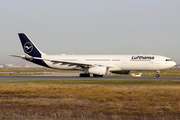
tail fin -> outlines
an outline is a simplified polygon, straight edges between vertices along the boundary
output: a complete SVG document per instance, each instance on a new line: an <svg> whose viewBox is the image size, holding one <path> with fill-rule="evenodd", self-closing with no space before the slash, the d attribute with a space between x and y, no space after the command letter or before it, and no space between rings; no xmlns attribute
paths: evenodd
<svg viewBox="0 0 180 120"><path fill-rule="evenodd" d="M28 55L32 57L41 57L41 55L46 55L40 51L35 45L36 44L32 44L34 43L23 33L20 33L18 34L21 41L22 46L24 50L25 55L28 56Z"/></svg>

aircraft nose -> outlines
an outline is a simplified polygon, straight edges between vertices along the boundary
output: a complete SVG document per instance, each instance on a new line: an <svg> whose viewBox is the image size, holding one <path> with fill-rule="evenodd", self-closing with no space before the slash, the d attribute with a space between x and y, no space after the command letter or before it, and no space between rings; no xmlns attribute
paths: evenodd
<svg viewBox="0 0 180 120"><path fill-rule="evenodd" d="M172 61L172 66L175 66L176 64L176 62Z"/></svg>

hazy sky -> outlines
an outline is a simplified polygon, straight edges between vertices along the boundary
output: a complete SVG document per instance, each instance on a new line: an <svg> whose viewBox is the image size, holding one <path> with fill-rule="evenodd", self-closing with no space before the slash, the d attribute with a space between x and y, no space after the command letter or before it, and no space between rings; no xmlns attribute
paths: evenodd
<svg viewBox="0 0 180 120"><path fill-rule="evenodd" d="M24 61L17 58L7 57L7 55L12 54L20 55L24 53L17 34L20 32L26 33L41 51L47 54L121 54L153 54L167 56L173 59L175 62L180 63L180 10L180 0L1 0L0 3L0 56L0 63L20 63Z"/></svg>

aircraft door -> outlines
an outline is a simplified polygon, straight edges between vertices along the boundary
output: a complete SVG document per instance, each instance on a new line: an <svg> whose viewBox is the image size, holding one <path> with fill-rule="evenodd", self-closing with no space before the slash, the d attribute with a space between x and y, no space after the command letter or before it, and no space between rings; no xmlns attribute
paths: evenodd
<svg viewBox="0 0 180 120"><path fill-rule="evenodd" d="M155 65L159 65L160 63L160 62L159 58L156 58L155 61Z"/></svg>
<svg viewBox="0 0 180 120"><path fill-rule="evenodd" d="M151 66L154 66L154 61L151 61L149 62Z"/></svg>
<svg viewBox="0 0 180 120"><path fill-rule="evenodd" d="M158 58L156 58L154 62L154 68L157 69L159 68L160 64L160 59Z"/></svg>

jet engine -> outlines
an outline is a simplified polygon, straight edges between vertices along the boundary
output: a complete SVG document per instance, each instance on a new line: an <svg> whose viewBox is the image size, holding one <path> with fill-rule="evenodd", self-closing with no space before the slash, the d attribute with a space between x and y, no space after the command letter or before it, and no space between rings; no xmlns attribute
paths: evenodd
<svg viewBox="0 0 180 120"><path fill-rule="evenodd" d="M88 71L90 74L103 75L107 75L109 71L110 70L106 67L102 66L95 66L97 67L92 67L88 69Z"/></svg>

